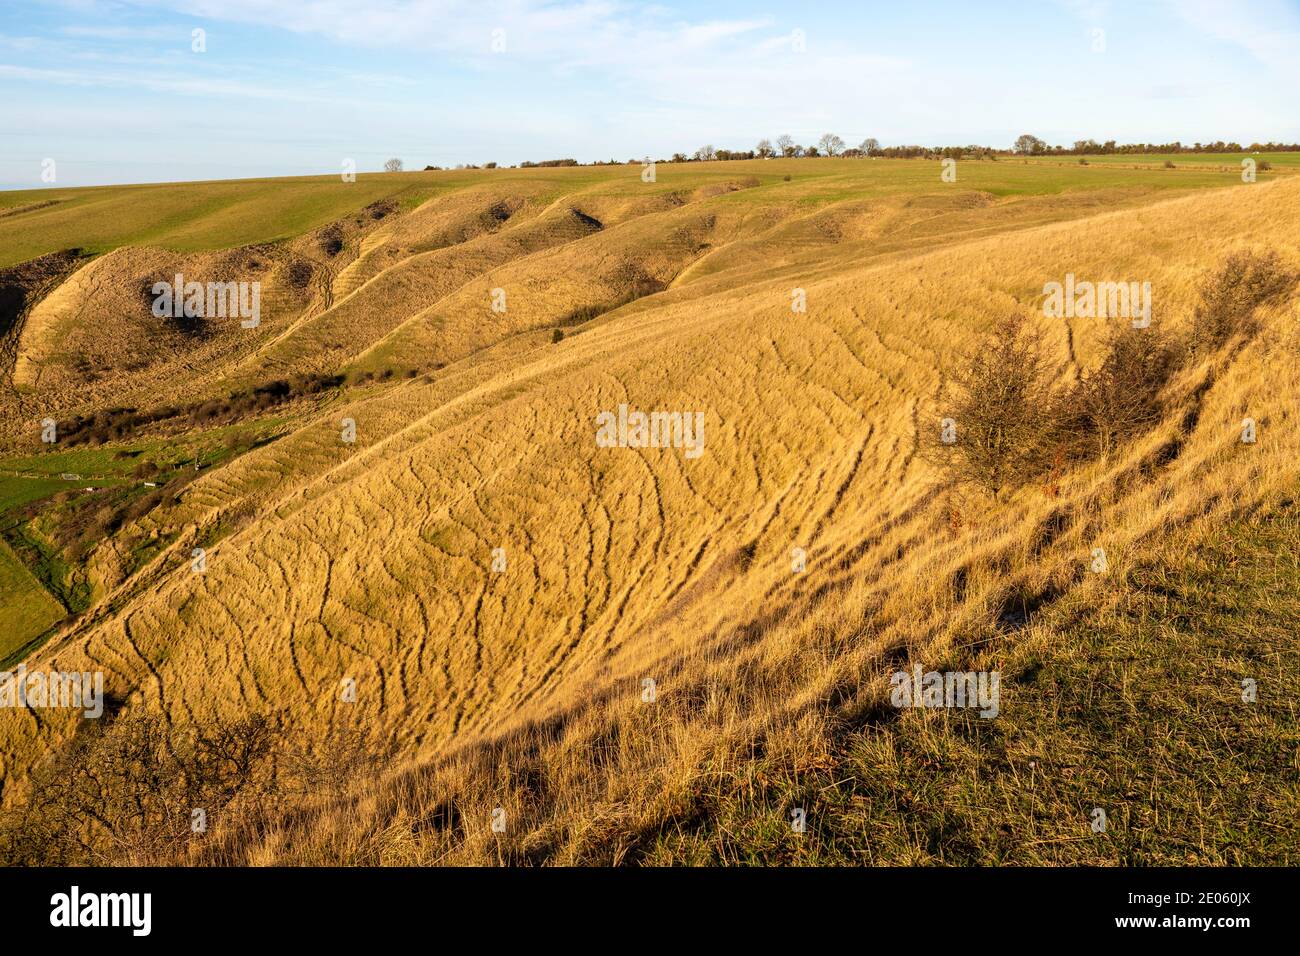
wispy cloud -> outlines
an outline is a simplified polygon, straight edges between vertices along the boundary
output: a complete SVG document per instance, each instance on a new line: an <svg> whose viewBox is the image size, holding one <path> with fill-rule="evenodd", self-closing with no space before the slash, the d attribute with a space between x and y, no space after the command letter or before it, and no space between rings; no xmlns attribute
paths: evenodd
<svg viewBox="0 0 1300 956"><path fill-rule="evenodd" d="M177 29L158 26L152 27L102 26L70 25L60 28L59 33L74 38L84 38L113 41L169 40L178 37Z"/></svg>
<svg viewBox="0 0 1300 956"><path fill-rule="evenodd" d="M1275 77L1296 86L1300 84L1300 14L1294 5L1280 0L1166 0L1166 5L1173 14L1212 39L1232 44L1247 52Z"/></svg>
<svg viewBox="0 0 1300 956"><path fill-rule="evenodd" d="M231 80L198 78L192 76L132 73L112 73L91 71L37 68L0 63L0 78L5 78L71 86L106 88L124 88L135 87L160 92L207 96L231 96L271 100L339 103L338 98L313 95L271 86L260 86Z"/></svg>

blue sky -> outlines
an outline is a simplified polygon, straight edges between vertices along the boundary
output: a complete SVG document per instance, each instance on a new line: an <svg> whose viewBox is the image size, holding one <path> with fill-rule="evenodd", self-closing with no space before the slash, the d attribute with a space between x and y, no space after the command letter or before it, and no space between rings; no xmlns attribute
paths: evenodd
<svg viewBox="0 0 1300 956"><path fill-rule="evenodd" d="M1300 0L931 0L927 1L641 3L618 0L77 0L39 3L4 0L0 16L0 188L40 187L42 159L56 160L57 186L337 172L346 157L364 172L397 155L410 168L572 156L578 159L663 157L708 143L741 150L786 131L805 144L830 130L853 144L870 135L885 143L1009 145L1020 132L1067 144L1076 139L1300 141ZM193 30L204 30L206 51L193 51Z"/></svg>

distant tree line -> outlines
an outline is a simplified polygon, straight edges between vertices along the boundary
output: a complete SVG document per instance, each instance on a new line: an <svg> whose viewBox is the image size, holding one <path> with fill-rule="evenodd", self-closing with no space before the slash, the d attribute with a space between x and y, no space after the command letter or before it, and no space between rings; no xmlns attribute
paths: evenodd
<svg viewBox="0 0 1300 956"><path fill-rule="evenodd" d="M1186 145L1178 141L1161 144L1150 143L1118 144L1114 139L1099 143L1092 139L1077 140L1070 146L1052 145L1032 134L1021 135L1010 150L977 144L942 146L903 145L883 147L876 138L866 138L857 147L848 147L840 137L827 132L815 144L803 146L788 134L779 135L774 141L764 138L750 151L733 151L705 145L690 155L673 153L672 162L689 162L733 159L829 157L938 158L995 158L1000 155L1087 155L1177 153L1287 152L1300 151L1300 143L1253 143L1247 148L1236 142L1218 141Z"/></svg>
<svg viewBox="0 0 1300 956"><path fill-rule="evenodd" d="M1018 137L1010 150L978 144L939 146L901 145L884 147L875 137L868 137L856 146L849 146L837 134L825 133L814 143L802 145L789 134L782 134L774 140L762 138L752 150L732 150L707 144L690 153L674 152L669 160L657 159L657 163L676 163L785 158L841 157L846 158L873 157L911 159L971 158L995 160L1000 156L1061 156L1270 152L1300 152L1300 143L1252 143L1247 147L1235 142L1218 141L1188 145L1180 142L1119 144L1114 140L1098 142L1092 138L1077 140L1070 146L1050 145L1039 137L1027 133ZM631 158L625 161L612 158L583 164L572 158L521 162L518 168L573 166L636 165L650 160ZM455 169L477 169L481 167L467 164ZM497 168L497 163L486 163L483 168ZM425 170L438 170L439 166L426 166Z"/></svg>
<svg viewBox="0 0 1300 956"><path fill-rule="evenodd" d="M1187 145L1178 141L1160 144L1153 143L1117 144L1114 139L1099 143L1093 139L1077 140L1069 147L1058 145L1050 146L1042 139L1031 134L1022 134L1014 143L1013 152L1023 155L1117 155L1179 153L1287 152L1300 151L1300 144L1268 143L1253 143L1247 148L1238 143L1219 141Z"/></svg>

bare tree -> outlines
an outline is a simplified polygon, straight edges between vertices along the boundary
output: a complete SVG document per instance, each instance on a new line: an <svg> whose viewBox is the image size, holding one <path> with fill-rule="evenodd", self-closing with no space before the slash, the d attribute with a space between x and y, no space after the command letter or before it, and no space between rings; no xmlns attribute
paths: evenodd
<svg viewBox="0 0 1300 956"><path fill-rule="evenodd" d="M756 147L756 152L759 157L765 159L771 157L774 152L772 144L768 139L764 138L759 141Z"/></svg>
<svg viewBox="0 0 1300 956"><path fill-rule="evenodd" d="M1043 333L1016 316L1003 320L951 372L942 401L943 419L933 442L922 445L927 455L953 482L976 484L996 499L1005 491L1046 470L1051 429L1051 367L1044 355Z"/></svg>
<svg viewBox="0 0 1300 956"><path fill-rule="evenodd" d="M710 144L698 149L695 154L695 159L702 161L711 161L717 158L717 152L714 146Z"/></svg>
<svg viewBox="0 0 1300 956"><path fill-rule="evenodd" d="M399 172L403 170L403 163L401 159L395 158L389 158L384 164L384 172Z"/></svg>
<svg viewBox="0 0 1300 956"><path fill-rule="evenodd" d="M861 142L859 149L868 156L874 155L879 152L880 148L879 141L873 137L868 137Z"/></svg>
<svg viewBox="0 0 1300 956"><path fill-rule="evenodd" d="M825 133L818 142L821 151L828 156L836 156L843 150L845 143L839 136L832 133Z"/></svg>
<svg viewBox="0 0 1300 956"><path fill-rule="evenodd" d="M782 156L788 158L795 155L796 144L793 138L788 134L782 134L776 139L776 144Z"/></svg>

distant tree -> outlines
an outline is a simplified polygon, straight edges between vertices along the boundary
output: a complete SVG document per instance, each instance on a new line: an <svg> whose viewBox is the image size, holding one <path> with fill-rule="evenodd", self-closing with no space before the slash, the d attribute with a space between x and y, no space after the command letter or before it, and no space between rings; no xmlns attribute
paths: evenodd
<svg viewBox="0 0 1300 956"><path fill-rule="evenodd" d="M395 158L389 158L384 164L384 172L399 172L403 170L403 163L401 159Z"/></svg>
<svg viewBox="0 0 1300 956"><path fill-rule="evenodd" d="M1023 155L1041 155L1046 151L1047 145L1044 141L1037 137L1030 134L1024 134L1016 139L1013 149L1016 152Z"/></svg>
<svg viewBox="0 0 1300 956"><path fill-rule="evenodd" d="M782 156L788 158L794 156L797 146L792 137L788 134L782 134L776 139L776 144Z"/></svg>
<svg viewBox="0 0 1300 956"><path fill-rule="evenodd" d="M489 169L496 169L499 165L495 162L489 162L484 164L484 168Z"/></svg>
<svg viewBox="0 0 1300 956"><path fill-rule="evenodd" d="M800 152L803 156L812 158L820 155L817 146L809 146L806 150L798 148Z"/></svg>
<svg viewBox="0 0 1300 956"><path fill-rule="evenodd" d="M822 152L828 156L834 157L842 151L845 145L844 141L837 135L832 133L825 133L818 142L818 146Z"/></svg>
<svg viewBox="0 0 1300 956"><path fill-rule="evenodd" d="M688 162L689 158L684 153L676 152L672 154L672 163L681 163Z"/></svg>
<svg viewBox="0 0 1300 956"><path fill-rule="evenodd" d="M771 143L768 139L764 138L759 141L755 150L759 158L765 159L771 157L774 153L773 147Z"/></svg>
<svg viewBox="0 0 1300 956"><path fill-rule="evenodd" d="M711 145L705 145L697 150L695 154L695 159L702 161L711 161L717 158L717 150Z"/></svg>
<svg viewBox="0 0 1300 956"><path fill-rule="evenodd" d="M868 137L862 141L859 148L863 153L869 156L876 155L880 149L879 141L873 137Z"/></svg>

